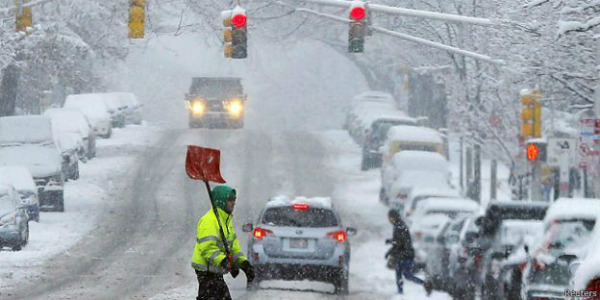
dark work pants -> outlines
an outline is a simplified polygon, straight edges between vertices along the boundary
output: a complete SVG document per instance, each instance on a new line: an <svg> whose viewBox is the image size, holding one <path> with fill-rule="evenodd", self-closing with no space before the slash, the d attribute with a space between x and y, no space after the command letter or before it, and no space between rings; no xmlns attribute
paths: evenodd
<svg viewBox="0 0 600 300"><path fill-rule="evenodd" d="M423 285L424 281L417 277L413 274L414 260L412 259L400 259L396 266L396 278L398 290L399 293L403 293L403 276L408 280L415 282L415 283Z"/></svg>
<svg viewBox="0 0 600 300"><path fill-rule="evenodd" d="M232 300L227 286L224 280L223 275L213 273L205 271L200 271L196 270L197 277L199 285L197 300Z"/></svg>

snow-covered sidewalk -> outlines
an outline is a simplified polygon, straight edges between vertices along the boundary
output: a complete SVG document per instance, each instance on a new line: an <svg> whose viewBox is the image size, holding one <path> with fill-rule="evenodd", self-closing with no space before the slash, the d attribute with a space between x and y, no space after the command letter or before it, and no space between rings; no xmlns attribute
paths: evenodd
<svg viewBox="0 0 600 300"><path fill-rule="evenodd" d="M129 126L123 129L115 129L111 138L106 140L102 139L97 139L97 157L85 163L80 163L80 180L70 181L65 184L65 213L41 212L40 223L30 222L30 239L28 245L24 247L22 251L16 252L6 250L0 251L0 291L6 291L20 283L26 282L43 276L41 267L46 261L59 254L64 255L70 255L68 250L90 232L101 225L101 216L109 211L116 195L123 187L121 183L127 182L125 177L128 171L135 167L135 163L142 152L157 142L161 129L153 126L141 125L143 126Z"/></svg>

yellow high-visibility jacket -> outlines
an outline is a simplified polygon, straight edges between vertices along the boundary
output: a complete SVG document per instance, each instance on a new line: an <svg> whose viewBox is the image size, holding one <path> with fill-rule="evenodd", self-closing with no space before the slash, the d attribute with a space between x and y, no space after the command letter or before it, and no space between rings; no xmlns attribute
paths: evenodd
<svg viewBox="0 0 600 300"><path fill-rule="evenodd" d="M210 272L220 274L225 274L230 271L225 269L220 266L223 259L226 259L226 254L215 215L211 208L198 222L197 231L197 238L192 259L192 267L197 270ZM235 232L233 223L232 216L221 209L217 209L224 233L227 240L232 257L232 261L238 268L247 258L243 254L241 250L240 244Z"/></svg>

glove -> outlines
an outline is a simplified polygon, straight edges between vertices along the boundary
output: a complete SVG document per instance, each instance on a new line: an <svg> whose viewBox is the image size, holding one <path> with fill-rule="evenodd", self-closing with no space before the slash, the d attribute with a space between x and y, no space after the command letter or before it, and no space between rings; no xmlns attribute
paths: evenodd
<svg viewBox="0 0 600 300"><path fill-rule="evenodd" d="M246 260L241 264L241 268L245 273L248 280L248 282L253 282L255 278L255 274L254 267Z"/></svg>
<svg viewBox="0 0 600 300"><path fill-rule="evenodd" d="M228 258L225 258L221 261L220 266L226 270L230 271L231 274L233 278L236 278L238 276L239 272L239 268L238 268L233 265L232 265L230 269Z"/></svg>

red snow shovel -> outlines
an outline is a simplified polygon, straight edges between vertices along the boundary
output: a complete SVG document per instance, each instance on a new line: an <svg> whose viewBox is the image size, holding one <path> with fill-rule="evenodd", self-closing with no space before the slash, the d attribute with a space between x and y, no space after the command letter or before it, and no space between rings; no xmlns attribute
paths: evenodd
<svg viewBox="0 0 600 300"><path fill-rule="evenodd" d="M188 147L186 162L186 171L189 177L193 179L204 181L210 200L212 209L218 222L221 237L225 250L228 261L228 269L231 270L232 260L231 254L218 213L217 208L213 205L213 201L210 189L209 181L220 183L224 183L226 182L222 177L220 173L220 151L216 149L206 148L190 145Z"/></svg>

